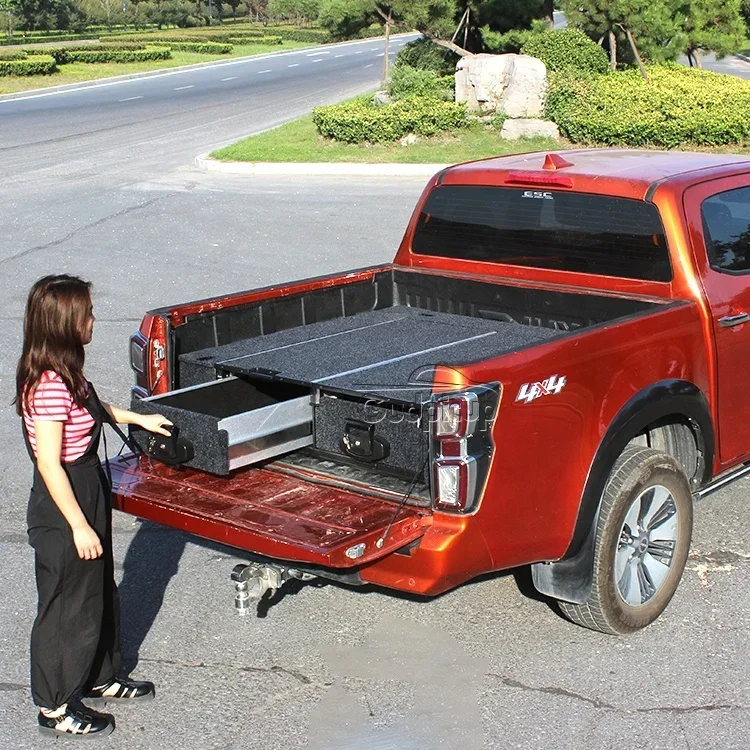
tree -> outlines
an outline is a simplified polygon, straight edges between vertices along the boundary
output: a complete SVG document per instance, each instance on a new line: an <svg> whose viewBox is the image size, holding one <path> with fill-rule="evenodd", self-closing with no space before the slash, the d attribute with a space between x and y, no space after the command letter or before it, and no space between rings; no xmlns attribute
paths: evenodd
<svg viewBox="0 0 750 750"><path fill-rule="evenodd" d="M317 18L319 12L320 0L268 0L268 14L273 17L277 17L294 20L298 27L305 23L309 23Z"/></svg>
<svg viewBox="0 0 750 750"><path fill-rule="evenodd" d="M670 3L663 0L562 0L562 7L570 25L581 29L593 39L607 46L610 56L610 68L615 69L618 58L630 61L624 50L628 49L634 61L638 63L642 76L647 77L640 52L644 53L648 59L660 61L676 57L679 48L674 43L678 30Z"/></svg>
<svg viewBox="0 0 750 750"><path fill-rule="evenodd" d="M723 56L739 48L746 32L746 28L741 12L741 0L685 0L678 2L675 10L676 20L681 26L679 39L681 48L687 55L691 63L702 68L700 50L711 50L719 56Z"/></svg>
<svg viewBox="0 0 750 750"><path fill-rule="evenodd" d="M15 0L18 15L24 27L31 30L67 29L82 28L85 24L85 15L81 9L76 6L73 0Z"/></svg>
<svg viewBox="0 0 750 750"><path fill-rule="evenodd" d="M226 4L231 8L232 12L233 20L236 21L237 17L237 8L241 5L243 0L225 0Z"/></svg>
<svg viewBox="0 0 750 750"><path fill-rule="evenodd" d="M6 32L9 41L13 40L13 32L19 20L17 0L0 0L0 29Z"/></svg>
<svg viewBox="0 0 750 750"><path fill-rule="evenodd" d="M394 25L398 23L431 35L439 36L450 35L453 30L455 10L455 0L321 0L318 22L334 36L340 38L351 38L375 23L383 24L386 37L383 76L384 83L387 76L389 67L389 43L391 31Z"/></svg>

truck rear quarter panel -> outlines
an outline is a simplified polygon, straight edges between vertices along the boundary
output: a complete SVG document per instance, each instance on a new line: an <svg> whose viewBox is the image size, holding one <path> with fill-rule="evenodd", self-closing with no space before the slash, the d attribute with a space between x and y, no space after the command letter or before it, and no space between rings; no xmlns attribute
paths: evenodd
<svg viewBox="0 0 750 750"><path fill-rule="evenodd" d="M528 350L462 368L467 377L478 382L499 381L504 389L493 431L495 449L487 482L479 508L468 523L479 526L496 569L563 557L571 541L583 492L597 451L612 421L634 395L664 379L680 379L695 384L705 395L708 391L708 371L698 309L693 303L677 302L662 309L601 326ZM554 375L567 378L565 386L558 394L543 395L528 402L516 399L522 385L540 383Z"/></svg>

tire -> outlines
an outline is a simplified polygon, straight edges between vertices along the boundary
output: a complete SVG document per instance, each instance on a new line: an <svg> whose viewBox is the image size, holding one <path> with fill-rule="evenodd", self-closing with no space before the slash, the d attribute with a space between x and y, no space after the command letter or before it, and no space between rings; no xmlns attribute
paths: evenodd
<svg viewBox="0 0 750 750"><path fill-rule="evenodd" d="M621 635L634 632L649 625L663 612L676 591L687 560L692 532L693 504L690 488L682 466L676 459L652 448L633 446L625 449L613 466L603 496L597 523L592 587L589 599L583 604L559 602L560 609L565 616L578 625L605 633Z"/></svg>

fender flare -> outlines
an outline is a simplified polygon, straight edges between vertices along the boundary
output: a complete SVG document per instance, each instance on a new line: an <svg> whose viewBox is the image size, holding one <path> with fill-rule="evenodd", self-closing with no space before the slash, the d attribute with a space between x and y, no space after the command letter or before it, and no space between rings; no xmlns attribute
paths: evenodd
<svg viewBox="0 0 750 750"><path fill-rule="evenodd" d="M685 418L693 428L699 443L698 447L703 459L702 466L692 483L695 490L711 479L715 446L715 436L709 405L702 391L694 384L688 381L674 379L658 381L633 396L621 409L612 421L599 446L591 466L579 507L579 511L571 541L563 558L557 561L536 563L531 566L534 585L542 593L557 599L579 604L588 601L593 577L593 564L596 530L601 499L613 464L629 442L651 424L661 419L675 415Z"/></svg>

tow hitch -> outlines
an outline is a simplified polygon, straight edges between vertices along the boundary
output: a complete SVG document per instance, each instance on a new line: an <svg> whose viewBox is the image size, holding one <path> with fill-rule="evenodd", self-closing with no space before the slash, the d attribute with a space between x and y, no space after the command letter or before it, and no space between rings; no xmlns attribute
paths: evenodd
<svg viewBox="0 0 750 750"><path fill-rule="evenodd" d="M231 576L235 589L235 607L238 613L242 616L246 615L252 604L259 601L269 590L273 592L282 587L285 582L291 579L306 581L314 579L316 576L292 568L258 563L238 564L232 570Z"/></svg>

